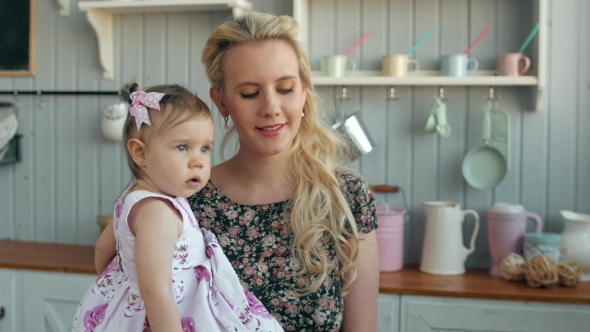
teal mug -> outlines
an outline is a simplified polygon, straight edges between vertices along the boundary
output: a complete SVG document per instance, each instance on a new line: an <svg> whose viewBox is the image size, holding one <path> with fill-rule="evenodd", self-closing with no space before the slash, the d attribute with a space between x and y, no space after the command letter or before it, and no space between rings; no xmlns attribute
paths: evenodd
<svg viewBox="0 0 590 332"><path fill-rule="evenodd" d="M451 76L460 77L469 76L473 74L478 68L478 61L473 58L468 58L468 55L464 54L455 54L451 55L443 55L440 60L441 64L441 76ZM471 63L472 68L470 69L468 68Z"/></svg>

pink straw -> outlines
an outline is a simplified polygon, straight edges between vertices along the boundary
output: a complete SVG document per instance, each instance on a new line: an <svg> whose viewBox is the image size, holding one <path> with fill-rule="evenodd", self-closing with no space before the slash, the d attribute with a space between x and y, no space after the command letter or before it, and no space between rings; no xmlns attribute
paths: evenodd
<svg viewBox="0 0 590 332"><path fill-rule="evenodd" d="M364 41L372 32L373 31L369 30L353 45L350 48L350 49L343 55L348 56Z"/></svg>
<svg viewBox="0 0 590 332"><path fill-rule="evenodd" d="M472 50L485 36L492 28L491 24L490 26L489 24L486 28L469 47L464 53L465 54L469 54Z"/></svg>

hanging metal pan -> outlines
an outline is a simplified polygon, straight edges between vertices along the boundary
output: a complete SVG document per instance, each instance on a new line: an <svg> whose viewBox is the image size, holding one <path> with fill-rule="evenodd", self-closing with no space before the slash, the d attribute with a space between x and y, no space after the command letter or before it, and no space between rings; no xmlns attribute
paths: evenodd
<svg viewBox="0 0 590 332"><path fill-rule="evenodd" d="M483 129L484 143L470 150L464 158L462 165L462 172L464 177L468 184L477 189L489 189L494 187L503 181L507 173L507 162L502 153L494 147L489 145L491 134L491 121L489 111L487 108L484 112Z"/></svg>

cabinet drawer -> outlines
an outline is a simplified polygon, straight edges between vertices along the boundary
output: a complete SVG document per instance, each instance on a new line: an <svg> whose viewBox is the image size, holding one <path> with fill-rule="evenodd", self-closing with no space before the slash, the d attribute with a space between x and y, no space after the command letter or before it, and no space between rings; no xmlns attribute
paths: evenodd
<svg viewBox="0 0 590 332"><path fill-rule="evenodd" d="M581 305L511 301L464 299L414 296L402 296L400 303L401 307L401 326L400 331L414 332L431 331L495 331L510 332L515 331L524 332L587 331L590 324L590 305Z"/></svg>

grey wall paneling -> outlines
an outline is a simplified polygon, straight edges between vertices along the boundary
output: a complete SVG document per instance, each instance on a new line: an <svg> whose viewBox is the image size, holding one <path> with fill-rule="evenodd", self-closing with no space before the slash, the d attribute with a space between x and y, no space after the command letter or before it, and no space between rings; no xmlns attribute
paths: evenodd
<svg viewBox="0 0 590 332"><path fill-rule="evenodd" d="M590 2L586 1L579 1L580 6L578 13L579 30L578 46L579 44L578 67L578 95L577 144L576 191L576 202L575 207L578 212L585 213L590 213L590 141L590 131L587 129L590 124L590 65L588 59L590 59L590 22L585 18L590 17Z"/></svg>

